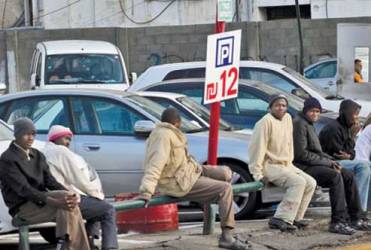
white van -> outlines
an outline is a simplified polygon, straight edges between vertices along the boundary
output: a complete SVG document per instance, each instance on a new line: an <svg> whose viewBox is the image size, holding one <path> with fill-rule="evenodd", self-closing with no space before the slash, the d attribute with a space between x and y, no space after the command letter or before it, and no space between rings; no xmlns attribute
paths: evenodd
<svg viewBox="0 0 371 250"><path fill-rule="evenodd" d="M69 88L73 87L80 88L103 88L124 90L129 86L129 82L124 59L118 47L108 42L101 41L79 40L60 40L56 41L46 41L38 43L32 57L31 66L31 89L43 88Z"/></svg>

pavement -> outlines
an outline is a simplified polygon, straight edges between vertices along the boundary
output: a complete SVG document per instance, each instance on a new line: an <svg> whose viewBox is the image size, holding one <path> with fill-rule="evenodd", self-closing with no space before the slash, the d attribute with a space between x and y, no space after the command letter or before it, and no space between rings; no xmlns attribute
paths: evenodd
<svg viewBox="0 0 371 250"><path fill-rule="evenodd" d="M355 249L360 250L371 249L371 232L358 232L351 236L334 234L327 231L329 214L329 208L316 208L309 211L308 218L312 219L310 227L306 230L293 233L283 233L277 230L272 230L267 227L267 219L242 221L237 222L236 233L239 237L250 241L254 250L320 250L324 249L339 250L351 250ZM145 234L131 233L119 235L119 241L120 249L149 249L153 250L176 249L195 250L199 249L208 250L219 249L217 245L220 231L217 227L215 234L206 236L202 235L202 223L196 223L182 223L179 230L175 231L150 234ZM0 236L0 249L12 250L17 248L17 234ZM32 233L31 240L32 244L31 250L53 249L56 247L47 245L37 233Z"/></svg>

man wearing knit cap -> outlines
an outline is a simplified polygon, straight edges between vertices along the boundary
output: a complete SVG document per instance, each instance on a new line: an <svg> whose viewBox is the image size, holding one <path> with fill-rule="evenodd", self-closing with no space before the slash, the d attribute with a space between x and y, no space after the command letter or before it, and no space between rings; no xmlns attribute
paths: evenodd
<svg viewBox="0 0 371 250"><path fill-rule="evenodd" d="M29 118L21 118L14 122L14 132L15 140L11 142L9 148L1 155L0 162L0 175L2 186L2 192L5 203L9 208L9 212L11 216L30 224L56 221L56 236L59 240L58 247L64 247L64 249L77 250L86 250L90 249L84 225L78 205L78 201L75 193L66 190L64 186L57 182L50 172L44 155L36 149L32 148L36 132L35 126Z"/></svg>
<svg viewBox="0 0 371 250"><path fill-rule="evenodd" d="M83 158L69 149L70 142L73 136L72 132L69 128L59 125L55 125L50 128L48 135L48 141L42 151L45 155L50 166L50 170L53 176L64 186L68 189L79 194L80 198L80 207L83 218L87 220L86 227L91 248L94 248L94 238L99 238L99 225L102 229L102 249L117 249L118 247L116 228L115 210L112 205L105 201L101 183L99 178L94 169L93 170Z"/></svg>
<svg viewBox="0 0 371 250"><path fill-rule="evenodd" d="M316 186L316 181L310 176L294 166L292 162L294 157L293 146L293 130L291 117L287 112L288 101L284 95L275 95L271 97L269 105L269 113L256 123L249 146L249 158L250 162L249 167L250 172L256 181L262 181L265 185L269 182L286 190L285 194L274 215L269 221L270 228L275 229L279 229L282 231L293 231L299 228L303 229L308 225L307 221L303 220L304 215L309 204Z"/></svg>
<svg viewBox="0 0 371 250"><path fill-rule="evenodd" d="M360 230L369 230L369 226L360 220L360 215L362 210L357 187L352 171L342 168L340 164L331 156L323 152L319 139L316 133L314 125L319 119L322 108L318 100L312 97L306 100L304 104L303 110L294 120L294 150L295 154L294 164L313 177L321 187L325 187L330 189L330 200L332 213L329 231L335 233L350 235L355 233L355 229ZM355 226L351 227L347 223L348 216Z"/></svg>

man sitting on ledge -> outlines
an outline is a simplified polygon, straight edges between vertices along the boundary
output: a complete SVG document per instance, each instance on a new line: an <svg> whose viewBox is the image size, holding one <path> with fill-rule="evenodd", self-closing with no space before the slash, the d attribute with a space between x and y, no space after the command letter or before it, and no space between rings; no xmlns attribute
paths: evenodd
<svg viewBox="0 0 371 250"><path fill-rule="evenodd" d="M1 189L4 200L9 209L10 215L29 224L33 224L56 221L56 237L59 238L57 249L81 250L90 250L88 240L80 211L76 194L66 190L64 186L57 182L50 172L44 155L36 149L32 148L35 136L36 130L31 120L27 118L21 118L14 122L14 133L15 139L1 156L0 161L0 176L2 185Z"/></svg>
<svg viewBox="0 0 371 250"><path fill-rule="evenodd" d="M222 166L215 167L206 165L202 166L188 154L187 139L180 129L181 125L181 119L178 111L173 108L168 108L162 114L161 121L151 133L147 141L146 155L145 160L145 171L140 188L140 196L136 199L141 199L145 201L145 208L154 193L157 185L161 194L178 197L197 202L204 203L218 202L219 206L219 212L221 223L222 234L219 240L219 247L230 249L250 249L250 245L233 237L233 230L235 226L234 211L232 207L233 197L232 187L230 183L232 172L228 167Z"/></svg>

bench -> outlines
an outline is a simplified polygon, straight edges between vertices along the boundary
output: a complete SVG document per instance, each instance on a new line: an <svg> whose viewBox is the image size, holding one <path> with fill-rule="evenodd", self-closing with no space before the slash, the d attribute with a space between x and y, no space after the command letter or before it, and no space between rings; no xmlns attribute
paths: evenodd
<svg viewBox="0 0 371 250"><path fill-rule="evenodd" d="M44 226L51 223L46 223L34 225L30 225L16 216L12 220L13 225L19 229L19 250L30 250L29 241L29 228ZM253 192L262 190L264 185L260 182L251 182L245 183L232 185L233 189L233 194L238 194L246 192ZM126 200L112 203L116 211L121 211L140 208L143 208L145 202L141 200ZM211 206L208 213L205 218L208 223L204 223L204 229L203 227L204 234L211 234L213 231L215 226L216 214L217 206ZM181 202L189 200L167 196L155 196L150 201L148 206L151 206Z"/></svg>

